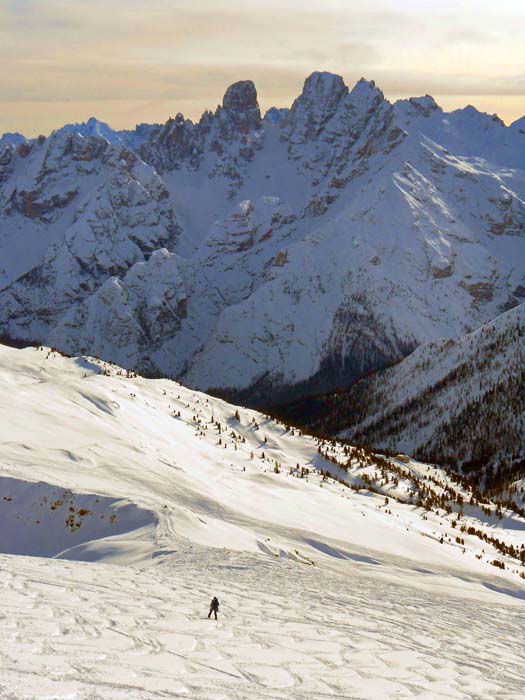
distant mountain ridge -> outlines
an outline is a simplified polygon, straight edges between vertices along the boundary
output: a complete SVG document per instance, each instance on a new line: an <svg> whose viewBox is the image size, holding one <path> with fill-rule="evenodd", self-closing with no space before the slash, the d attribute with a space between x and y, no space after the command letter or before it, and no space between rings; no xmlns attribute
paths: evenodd
<svg viewBox="0 0 525 700"><path fill-rule="evenodd" d="M92 117L85 122L77 124L68 124L57 131L67 131L72 134L79 134L82 136L94 136L102 138L114 145L119 145L124 146L134 151L138 151L143 143L148 140L153 131L160 126L157 124L139 124L132 130L114 130L107 124Z"/></svg>
<svg viewBox="0 0 525 700"><path fill-rule="evenodd" d="M57 133L64 132L80 135L84 137L93 136L101 138L112 144L125 146L130 149L138 151L143 143L148 139L153 131L159 128L159 124L138 124L133 130L115 130L106 123L98 120L94 117L90 117L86 122L67 124L53 132L50 136ZM28 138L17 132L15 133L4 133L0 138L0 150L8 146L12 146L16 147L25 142L30 144L37 140L34 138Z"/></svg>
<svg viewBox="0 0 525 700"><path fill-rule="evenodd" d="M7 146L0 151L0 334L13 338L44 342L72 353L89 353L150 374L172 376L201 389L213 388L257 404L350 384L361 375L403 358L423 342L462 336L525 299L525 270L516 261L525 259L525 136L520 120L510 127L470 107L447 114L428 96L390 103L372 81L361 80L350 91L340 76L316 72L306 79L302 93L289 109L271 110L262 117L254 84L247 79L229 87L221 105L195 123L179 115L160 126L140 126L133 132L115 132L96 120L59 129L49 137Z"/></svg>

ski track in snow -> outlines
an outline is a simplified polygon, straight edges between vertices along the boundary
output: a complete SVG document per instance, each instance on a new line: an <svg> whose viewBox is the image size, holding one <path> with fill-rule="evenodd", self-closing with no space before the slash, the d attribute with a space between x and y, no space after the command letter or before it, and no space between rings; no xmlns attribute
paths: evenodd
<svg viewBox="0 0 525 700"><path fill-rule="evenodd" d="M3 592L0 656L0 695L1 699L98 698L138 698L178 697L199 700L269 699L362 698L448 698L517 700L523 698L525 616L522 606L484 603L452 596L431 594L371 576L369 565L310 567L292 561L181 544L175 553L142 569L108 565L25 558L0 557L0 582ZM208 600L216 592L222 602L218 622L206 619Z"/></svg>

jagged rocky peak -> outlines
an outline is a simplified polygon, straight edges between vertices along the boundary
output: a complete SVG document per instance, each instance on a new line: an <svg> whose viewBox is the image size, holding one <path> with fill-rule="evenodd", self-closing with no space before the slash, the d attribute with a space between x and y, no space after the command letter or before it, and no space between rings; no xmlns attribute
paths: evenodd
<svg viewBox="0 0 525 700"><path fill-rule="evenodd" d="M271 107L267 111L264 117L265 122L276 125L280 125L289 113L290 109L286 108Z"/></svg>
<svg viewBox="0 0 525 700"><path fill-rule="evenodd" d="M383 149L385 134L390 132L390 124L387 119L391 106L373 81L359 80L350 93L341 76L326 72L314 72L305 81L302 94L295 100L289 113L282 123L282 140L288 140L288 156L294 160L302 160L308 169L317 172L316 178L317 182L327 174L334 162L341 172L349 161L349 150L361 137L371 139L370 144L362 153L370 154L377 143ZM315 143L316 154L310 154L306 162L304 158L306 152L304 146L308 143ZM337 188L343 186L343 178L338 176ZM391 144L398 141L395 133L390 140ZM320 211L316 203L314 211ZM374 128L376 133L372 135Z"/></svg>
<svg viewBox="0 0 525 700"><path fill-rule="evenodd" d="M255 85L251 80L235 82L226 91L222 104L214 113L206 110L197 124L179 114L168 120L163 127L153 130L147 141L141 146L140 153L142 158L162 172L178 169L184 166L194 169L199 168L204 151L209 150L221 155L226 151L225 144L235 141L245 141L248 133L261 130L262 122Z"/></svg>
<svg viewBox="0 0 525 700"><path fill-rule="evenodd" d="M292 107L292 111L304 108L305 106L325 112L334 112L342 98L348 94L348 88L345 84L341 76L327 72L322 72L316 71L306 78L301 95L295 101Z"/></svg>
<svg viewBox="0 0 525 700"><path fill-rule="evenodd" d="M440 108L433 97L427 94L425 96L419 97L411 97L409 100L410 103L414 108L430 112L439 110Z"/></svg>
<svg viewBox="0 0 525 700"><path fill-rule="evenodd" d="M253 81L249 80L239 81L229 86L226 91L223 100L223 108L237 112L246 112L255 109L259 109L256 89Z"/></svg>
<svg viewBox="0 0 525 700"><path fill-rule="evenodd" d="M295 159L301 156L296 147L299 144L303 144L312 139L317 139L324 129L329 120L334 116L343 100L348 94L348 89L341 76L326 72L313 72L305 81L301 95L297 97L283 123L283 137L290 140L290 156Z"/></svg>
<svg viewBox="0 0 525 700"><path fill-rule="evenodd" d="M310 100L321 101L331 100L336 103L348 92L348 88L345 84L341 76L328 72L316 71L306 78L303 88L302 96Z"/></svg>
<svg viewBox="0 0 525 700"><path fill-rule="evenodd" d="M90 116L86 122L73 123L67 124L52 133L63 132L83 136L83 137L94 136L104 139L111 143L120 143L117 133L106 123L97 119L95 116Z"/></svg>
<svg viewBox="0 0 525 700"><path fill-rule="evenodd" d="M401 99L395 102L394 107L397 114L401 114L407 117L421 116L426 118L432 115L433 113L442 112L440 107L431 95L426 94L425 96L417 97L411 97L407 99Z"/></svg>
<svg viewBox="0 0 525 700"><path fill-rule="evenodd" d="M0 151L4 150L8 146L15 147L29 140L25 136L18 132L7 132L0 136Z"/></svg>
<svg viewBox="0 0 525 700"><path fill-rule="evenodd" d="M100 136L90 135L85 136L81 134L61 129L52 133L45 143L45 154L43 162L42 172L45 173L56 170L64 166L65 162L70 160L77 161L91 161L96 158L100 158L110 145L106 139Z"/></svg>
<svg viewBox="0 0 525 700"><path fill-rule="evenodd" d="M356 84L349 94L347 102L355 109L359 112L365 113L378 106L383 102L388 104L381 90L376 85L374 81L369 81L362 77Z"/></svg>
<svg viewBox="0 0 525 700"><path fill-rule="evenodd" d="M186 163L191 167L195 168L199 165L202 148L202 139L200 133L205 114L197 126L190 120L185 118L181 113L177 113L175 118L170 117L165 124L152 130L148 138L140 147L139 152L142 159L153 166L160 172L181 168L182 164Z"/></svg>
<svg viewBox="0 0 525 700"><path fill-rule="evenodd" d="M149 140L160 143L175 143L181 140L183 133L187 134L193 131L194 126L191 120L186 120L182 113L177 113L175 118L170 117L164 125L154 132L152 134Z"/></svg>
<svg viewBox="0 0 525 700"><path fill-rule="evenodd" d="M257 92L254 83L250 80L246 80L237 82L228 87L224 96L222 106L222 110L227 112L229 117L243 130L247 130L260 129L262 121L259 106L257 99Z"/></svg>
<svg viewBox="0 0 525 700"><path fill-rule="evenodd" d="M284 125L284 133L295 143L319 137L330 121L336 132L341 133L351 128L351 121L360 120L383 103L388 104L382 93L373 81L368 81L363 78L359 80L350 93L341 76L327 72L314 72L305 81L302 93L294 102Z"/></svg>

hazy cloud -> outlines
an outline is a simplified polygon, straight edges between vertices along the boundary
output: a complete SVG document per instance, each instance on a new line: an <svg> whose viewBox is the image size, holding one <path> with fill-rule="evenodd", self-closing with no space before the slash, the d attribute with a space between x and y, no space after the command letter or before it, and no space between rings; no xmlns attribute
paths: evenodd
<svg viewBox="0 0 525 700"><path fill-rule="evenodd" d="M525 35L525 4L518 0L500 0L497 6L489 0L369 0L365 3L346 0L264 0L110 0L5 0L0 3L0 131L17 129L31 134L48 131L66 121L82 119L94 114L118 127L131 126L142 119L162 121L179 110L196 119L205 108L216 106L229 83L249 77L255 81L263 109L273 104L288 105L299 92L306 75L317 69L339 72L351 86L362 75L377 82L388 97L427 93L448 96L458 107L478 94L508 121L525 112L519 101L524 91Z"/></svg>

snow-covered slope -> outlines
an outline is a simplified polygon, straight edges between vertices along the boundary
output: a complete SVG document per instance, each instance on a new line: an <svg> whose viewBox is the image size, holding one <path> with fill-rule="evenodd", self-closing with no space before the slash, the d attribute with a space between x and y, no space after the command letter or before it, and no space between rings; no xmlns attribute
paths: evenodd
<svg viewBox="0 0 525 700"><path fill-rule="evenodd" d="M525 294L524 267L516 263L525 257L525 132L470 107L447 114L428 96L390 104L373 82L361 80L350 92L339 76L314 72L289 110L272 110L263 119L253 83L244 80L228 88L222 105L195 124L179 115L152 131L137 156L99 136L58 132L47 140L0 154L0 332L9 337L45 341L69 352L94 354L146 372L180 377L197 388L224 388L257 401L289 397L292 384L297 392L348 384L362 373L404 357L422 342L463 335L521 301ZM145 263L161 247L168 252L175 287L170 292Z"/></svg>
<svg viewBox="0 0 525 700"><path fill-rule="evenodd" d="M298 401L281 408L282 414L316 432L341 436L361 444L370 444L391 450L404 451L421 459L436 461L454 467L461 466L467 475L471 473L479 487L504 492L518 475L525 477L525 305L522 304L460 339L425 343L400 363L357 382L348 391L317 397L306 402Z"/></svg>
<svg viewBox="0 0 525 700"><path fill-rule="evenodd" d="M95 359L69 359L47 349L14 350L0 346L0 579L3 589L0 635L0 698L38 697L117 698L191 697L200 700L234 698L311 700L315 697L406 698L438 698L451 693L458 699L500 697L518 700L523 684L523 617L520 613L525 594L520 557L525 519L489 502L480 503L441 470L403 458L388 461L336 443L320 442L247 409L238 408L166 380L146 380ZM222 602L218 623L205 619L208 600L215 593Z"/></svg>
<svg viewBox="0 0 525 700"><path fill-rule="evenodd" d="M521 462L525 472L525 306L522 304L460 339L424 344L402 362L367 381L360 387L362 402L366 396L368 418L348 431L347 436L375 444L417 453L440 461L459 464L469 468Z"/></svg>

